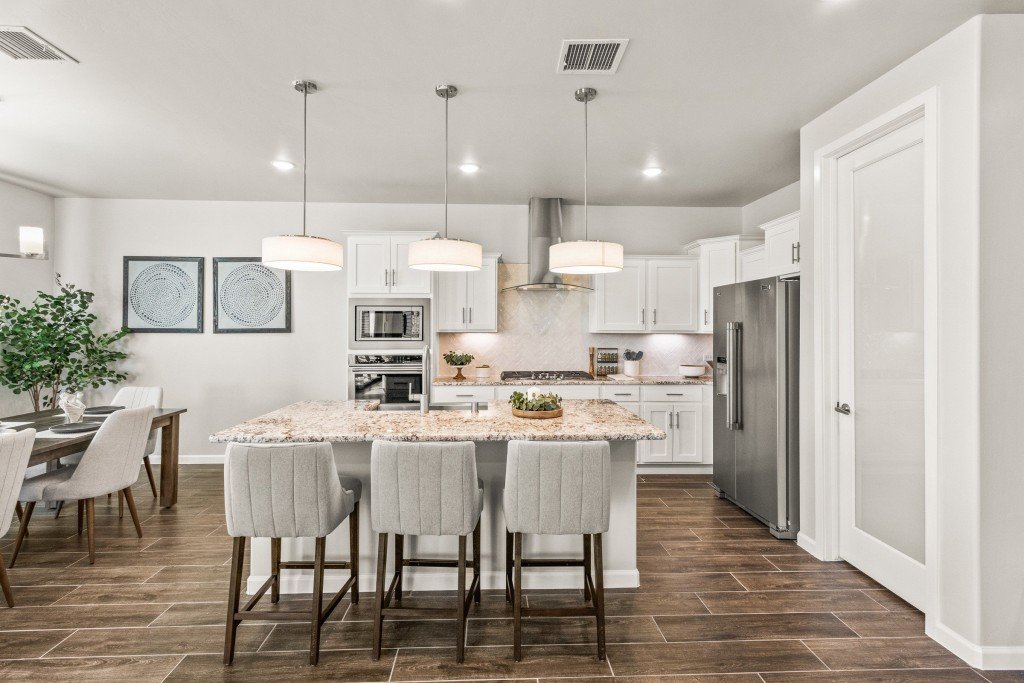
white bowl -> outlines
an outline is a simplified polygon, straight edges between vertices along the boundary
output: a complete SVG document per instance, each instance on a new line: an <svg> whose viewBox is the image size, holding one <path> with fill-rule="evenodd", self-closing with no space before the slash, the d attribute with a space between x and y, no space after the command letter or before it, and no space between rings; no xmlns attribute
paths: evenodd
<svg viewBox="0 0 1024 683"><path fill-rule="evenodd" d="M705 365L679 365L679 375L686 377L698 377L702 376L706 373L707 369Z"/></svg>

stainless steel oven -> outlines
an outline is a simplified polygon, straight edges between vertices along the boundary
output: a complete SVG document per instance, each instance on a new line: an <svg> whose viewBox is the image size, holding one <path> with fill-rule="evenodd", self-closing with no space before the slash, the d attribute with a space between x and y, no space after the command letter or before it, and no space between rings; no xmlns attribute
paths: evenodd
<svg viewBox="0 0 1024 683"><path fill-rule="evenodd" d="M355 305L355 334L354 341L360 342L369 341L424 341L424 307L412 305Z"/></svg>
<svg viewBox="0 0 1024 683"><path fill-rule="evenodd" d="M349 355L349 374L350 388L349 395L356 400L378 400L381 404L380 408L386 410L418 408L421 394L426 386L426 373L423 352L398 352L377 354L353 353Z"/></svg>

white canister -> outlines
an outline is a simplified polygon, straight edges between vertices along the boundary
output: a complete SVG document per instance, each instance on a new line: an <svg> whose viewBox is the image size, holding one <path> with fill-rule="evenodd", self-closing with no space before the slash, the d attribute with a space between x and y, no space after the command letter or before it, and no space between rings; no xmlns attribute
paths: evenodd
<svg viewBox="0 0 1024 683"><path fill-rule="evenodd" d="M623 373L628 376L633 377L640 377L640 361L636 360L635 361L625 360L623 363Z"/></svg>
<svg viewBox="0 0 1024 683"><path fill-rule="evenodd" d="M480 379L488 379L491 375L491 367L488 365L481 365L474 368L475 378Z"/></svg>

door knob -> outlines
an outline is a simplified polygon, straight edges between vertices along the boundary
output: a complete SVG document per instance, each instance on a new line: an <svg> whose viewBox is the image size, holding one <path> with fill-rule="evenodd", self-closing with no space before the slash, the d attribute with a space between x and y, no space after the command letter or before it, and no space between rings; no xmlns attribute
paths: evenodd
<svg viewBox="0 0 1024 683"><path fill-rule="evenodd" d="M834 410L839 413L846 415L851 415L851 410L849 404L845 403L841 404L837 401L834 407Z"/></svg>

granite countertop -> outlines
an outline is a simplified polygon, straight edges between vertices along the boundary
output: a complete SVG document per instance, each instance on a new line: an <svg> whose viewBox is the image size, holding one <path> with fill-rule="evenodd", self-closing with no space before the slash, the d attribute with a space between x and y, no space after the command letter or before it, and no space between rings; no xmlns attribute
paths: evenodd
<svg viewBox="0 0 1024 683"><path fill-rule="evenodd" d="M468 377L464 380L455 380L451 377L438 377L433 380L433 386L528 386L571 385L598 385L617 386L640 385L704 385L712 383L713 379L711 373L698 377L685 377L678 375L645 375L622 381L602 378L598 379L535 380L503 380L498 376L493 375L486 378L480 378Z"/></svg>
<svg viewBox="0 0 1024 683"><path fill-rule="evenodd" d="M666 438L666 433L613 402L605 400L564 400L563 404L564 416L552 419L526 419L513 416L507 403L494 401L476 417L467 410L434 410L423 416L419 411L379 411L372 409L357 409L351 401L303 401L247 421L211 436L210 442L275 443L302 442L365 442L375 440L420 441L599 440L660 440Z"/></svg>

